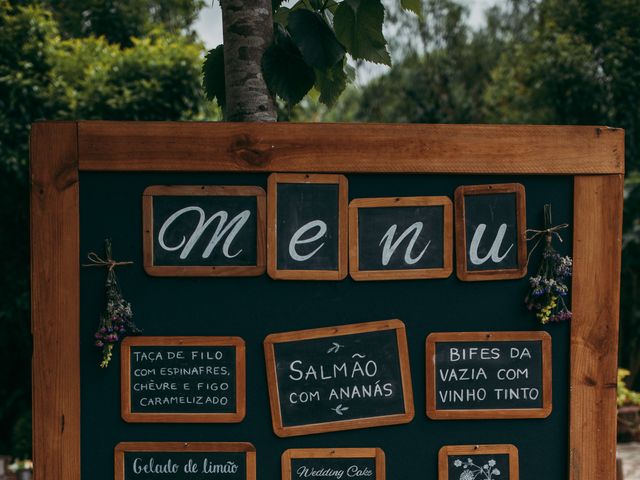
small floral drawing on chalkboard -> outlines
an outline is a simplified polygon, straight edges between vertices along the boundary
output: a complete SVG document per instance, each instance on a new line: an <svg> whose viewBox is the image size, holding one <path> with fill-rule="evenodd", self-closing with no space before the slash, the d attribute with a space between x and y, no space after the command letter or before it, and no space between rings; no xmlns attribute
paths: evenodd
<svg viewBox="0 0 640 480"><path fill-rule="evenodd" d="M572 275L573 262L571 256L561 256L553 246L554 237L562 242L559 230L567 228L569 224L564 224L553 226L551 216L551 204L544 205L545 226L544 230L527 230L531 235L528 240L538 239L531 250L530 255L540 243L544 242L541 263L535 275L529 278L529 291L525 299L527 309L535 313L538 320L543 324L568 320L572 319L572 314L565 300L569 293L569 281Z"/></svg>
<svg viewBox="0 0 640 480"><path fill-rule="evenodd" d="M102 359L100 366L105 369L110 363L113 353L113 348L125 335L140 333L141 331L132 320L133 315L131 304L124 299L114 271L116 266L129 264L133 262L118 262L112 259L112 249L110 240L105 240L105 259L92 252L87 256L91 263L83 266L94 267L107 267L107 276L105 284L106 298L106 310L101 314L98 328L94 336L95 345L102 350Z"/></svg>
<svg viewBox="0 0 640 480"><path fill-rule="evenodd" d="M496 466L496 461L493 459L488 460L483 466L476 465L470 457L465 460L456 459L454 462L455 467L463 469L458 480L498 480L498 478L501 474L500 470Z"/></svg>

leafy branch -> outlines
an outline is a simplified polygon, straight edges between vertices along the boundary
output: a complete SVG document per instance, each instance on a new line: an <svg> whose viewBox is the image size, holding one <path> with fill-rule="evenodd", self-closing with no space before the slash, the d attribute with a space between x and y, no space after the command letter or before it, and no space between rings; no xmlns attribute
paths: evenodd
<svg viewBox="0 0 640 480"><path fill-rule="evenodd" d="M381 0L300 0L291 7L284 6L282 0L272 0L274 27L274 39L262 58L262 73L271 92L286 102L290 107L298 103L313 89L319 93L319 101L328 106L333 105L349 83L355 79L355 71L348 63L349 57L355 60L363 60L391 66L391 59L383 32L385 9ZM204 86L209 100L215 99L224 109L225 81L222 44L208 52L203 66ZM401 7L418 15L422 12L422 0L400 0Z"/></svg>

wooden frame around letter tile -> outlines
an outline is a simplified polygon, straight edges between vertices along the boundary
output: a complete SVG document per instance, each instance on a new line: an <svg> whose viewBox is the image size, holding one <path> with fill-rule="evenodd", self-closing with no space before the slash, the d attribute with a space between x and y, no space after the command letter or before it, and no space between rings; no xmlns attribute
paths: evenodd
<svg viewBox="0 0 640 480"><path fill-rule="evenodd" d="M624 162L624 130L597 126L359 124L51 121L34 123L30 137L31 232L31 310L33 341L33 444L35 480L80 480L80 253L79 172L270 172L516 175L569 175L574 177L573 238L572 321L570 325L569 442L567 478L571 480L598 480L615 478L617 355ZM56 255L51 255L51 245L56 245Z"/></svg>
<svg viewBox="0 0 640 480"><path fill-rule="evenodd" d="M152 276L170 276L174 277L183 276L205 277L228 276L258 276L265 273L266 265L266 219L266 193L261 187L253 186L220 186L198 185L155 185L147 187L144 191L142 197L143 219L143 257L145 271ZM256 266L220 266L204 265L198 266L164 265L154 265L153 198L160 196L256 196L256 232Z"/></svg>
<svg viewBox="0 0 640 480"><path fill-rule="evenodd" d="M454 196L455 200L456 252L457 277L463 281L485 281L511 279L518 279L526 275L527 267L526 215L526 196L524 186L515 182L508 184L498 184L463 186L456 188ZM501 194L516 193L517 240L517 255L518 267L511 269L479 270L468 270L467 263L467 253L465 219L465 207L464 196Z"/></svg>
<svg viewBox="0 0 640 480"><path fill-rule="evenodd" d="M415 413L406 332L404 323L396 319L388 320L304 330L273 334L268 335L264 341L264 347L273 431L280 437L285 437L372 427L407 423L412 421ZM384 416L363 418L286 427L282 423L277 379L274 344L302 340L322 338L381 331L396 330L400 369L404 403L404 413Z"/></svg>
<svg viewBox="0 0 640 480"><path fill-rule="evenodd" d="M527 418L545 418L549 416L552 410L552 351L551 336L543 331L521 332L459 332L431 333L426 340L426 413L428 417L435 420L471 419L504 419ZM494 342L496 341L541 341L542 368L542 386L543 404L542 408L520 409L478 409L438 410L436 404L435 344L439 342Z"/></svg>
<svg viewBox="0 0 640 480"><path fill-rule="evenodd" d="M478 455L505 454L509 455L509 480L519 480L519 463L518 450L514 445L508 444L495 444L493 445L466 445L444 446L440 450L438 456L438 480L458 480L456 479L450 479L448 473L448 457L453 456Z"/></svg>
<svg viewBox="0 0 640 480"><path fill-rule="evenodd" d="M114 448L114 468L115 480L127 480L124 471L125 466L124 457L126 452L138 452L142 453L157 452L245 452L246 456L246 480L256 480L256 452L255 448L251 443L243 442L121 442Z"/></svg>
<svg viewBox="0 0 640 480"><path fill-rule="evenodd" d="M349 268L350 276L355 280L372 280L442 278L448 278L452 272L453 230L453 208L451 200L445 196L424 196L420 197L356 198L349 204ZM383 270L359 270L359 208L391 207L411 207L414 206L443 206L443 268Z"/></svg>
<svg viewBox="0 0 640 480"><path fill-rule="evenodd" d="M279 280L343 280L348 272L348 183L346 177L342 175L320 174L296 174L274 173L269 176L267 194L268 198L267 207L267 270L270 277ZM279 183L322 184L337 184L339 189L338 208L338 270L308 270L278 269L277 254L277 187Z"/></svg>
<svg viewBox="0 0 640 480"><path fill-rule="evenodd" d="M239 337L201 336L133 336L124 338L121 347L121 415L124 420L131 423L238 423L244 419L246 412L246 365L245 342ZM187 347L198 346L235 346L236 358L235 363L236 385L236 411L232 413L154 413L132 412L130 392L131 381L130 374L130 351L132 346L183 346Z"/></svg>
<svg viewBox="0 0 640 480"><path fill-rule="evenodd" d="M375 458L376 474L374 480L386 480L386 474L385 455L383 450L379 448L305 448L303 449L288 449L283 453L281 458L282 480L292 480L292 459L303 458L315 459L316 458Z"/></svg>

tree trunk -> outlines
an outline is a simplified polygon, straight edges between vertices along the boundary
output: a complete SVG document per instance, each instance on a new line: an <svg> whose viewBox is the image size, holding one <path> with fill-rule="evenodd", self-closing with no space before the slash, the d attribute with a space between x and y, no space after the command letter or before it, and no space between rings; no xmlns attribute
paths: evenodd
<svg viewBox="0 0 640 480"><path fill-rule="evenodd" d="M262 74L261 61L264 52L273 40L273 28L271 0L221 0L223 27L225 82L226 95L225 116L226 121L252 122L261 121L277 121L276 107Z"/></svg>

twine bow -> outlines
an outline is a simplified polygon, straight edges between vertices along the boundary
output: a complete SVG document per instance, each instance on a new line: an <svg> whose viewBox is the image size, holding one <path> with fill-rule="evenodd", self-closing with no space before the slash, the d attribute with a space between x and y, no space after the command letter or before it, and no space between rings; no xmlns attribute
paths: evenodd
<svg viewBox="0 0 640 480"><path fill-rule="evenodd" d="M109 273L111 273L116 266L127 265L134 263L131 261L116 261L112 258L111 249L111 241L107 239L105 242L106 259L101 258L98 254L94 252L90 252L87 256L88 260L92 263L81 265L84 267L107 267Z"/></svg>
<svg viewBox="0 0 640 480"><path fill-rule="evenodd" d="M533 247L529 252L527 259L527 264L528 264L530 257L543 239L550 245L555 235L562 244L563 240L559 232L561 230L569 227L569 223L565 223L553 226L552 223L551 208L551 204L544 204L544 218L545 228L541 230L535 229L527 229L525 232L527 242L535 240L537 237L537 240Z"/></svg>

